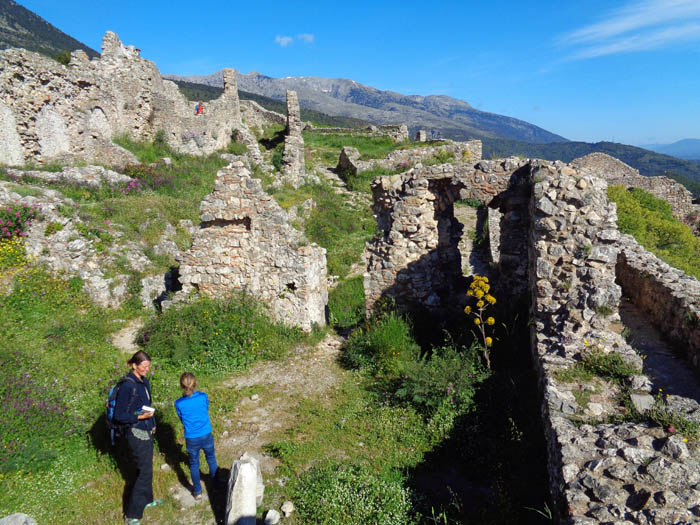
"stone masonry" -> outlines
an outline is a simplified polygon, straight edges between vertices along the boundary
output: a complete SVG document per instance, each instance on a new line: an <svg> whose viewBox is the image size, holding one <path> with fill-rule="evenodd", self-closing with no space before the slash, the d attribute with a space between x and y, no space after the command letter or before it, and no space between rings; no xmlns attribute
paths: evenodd
<svg viewBox="0 0 700 525"><path fill-rule="evenodd" d="M302 233L287 224L287 215L271 196L264 191L259 180L251 178L249 172L241 161L236 161L218 173L214 191L201 202L200 229L194 236L191 248L178 258L182 295L195 291L212 296L224 297L230 294L232 290L245 290L268 304L273 315L279 321L308 330L315 325L324 325L327 300L326 263L325 249L307 242Z"/></svg>
<svg viewBox="0 0 700 525"><path fill-rule="evenodd" d="M83 51L72 52L70 63L66 66L44 56L21 49L9 49L0 52L0 163L19 166L29 163L50 163L99 162L111 165L122 165L136 160L131 153L112 143L113 138L125 134L136 140L153 140L159 130L165 131L165 139L172 148L185 153L208 154L227 145L234 129L247 130L241 123L235 70L224 70L224 92L220 98L206 104L203 115L194 115L194 104L187 101L174 83L164 80L153 62L143 59L133 46L124 46L115 33L108 32L104 35L101 58L89 60Z"/></svg>
<svg viewBox="0 0 700 525"><path fill-rule="evenodd" d="M508 243L500 243L499 260L494 261L510 279L501 283L512 290L525 290L527 255L525 220L527 200L522 197L523 180L527 181L527 162L516 158L511 158L500 161L480 161L476 163L456 165L447 164L411 170L403 174L378 178L372 184L374 203L373 208L378 226L374 239L365 246L364 258L367 263L364 284L368 316L381 298L391 298L403 309L425 308L433 312L441 311L450 305L454 308L463 307L465 303L460 254L457 246L462 233L462 226L454 217L453 202L461 198L473 199L502 209L500 229L513 232Z"/></svg>
<svg viewBox="0 0 700 525"><path fill-rule="evenodd" d="M452 153L453 161L457 163L474 162L481 159L482 151L481 141L475 140L466 142L450 142L437 146L420 147L396 150L387 155L384 159L360 160L360 152L355 148L346 146L342 149L336 169L340 174L352 175L373 169L380 168L388 170L406 170L435 157L437 154Z"/></svg>
<svg viewBox="0 0 700 525"><path fill-rule="evenodd" d="M645 422L600 423L630 410L617 399L624 394L640 414L659 402L651 393L652 380L643 374L643 359L616 333L609 329L610 323L620 319L617 310L622 293L616 279L634 301L664 333L682 343L694 364L698 361L697 343L700 330L700 283L657 259L617 230L615 205L607 200L607 182L588 171L558 162L507 160L460 166L436 166L378 179L373 184L374 207L381 233L368 245L365 254L368 264L365 282L368 310L382 297L393 297L401 308L423 307L434 311L458 303L445 300L461 286L452 248L457 231L451 219L451 202L458 195L490 204L490 221L500 219L500 235L490 241L495 256L519 236L525 236L523 260L531 297L531 345L542 398L542 415L547 445L549 478L555 522L578 525L600 523L678 524L700 523L700 452L686 443L682 436ZM615 354L639 372L627 378L625 392L617 384L598 378L588 382L568 381L559 373L577 365L590 353ZM665 397L663 409L700 423L700 405L697 400L674 395ZM522 272L522 266L502 266L498 280L509 278L507 272ZM511 235L510 228L521 228L519 235Z"/></svg>
<svg viewBox="0 0 700 525"><path fill-rule="evenodd" d="M303 184L305 172L305 155L304 141L302 135L302 124L300 114L300 108L296 91L287 90L286 94L287 98L287 119L286 134L284 140L284 154L282 162L282 178L285 182L289 182L296 188Z"/></svg>
<svg viewBox="0 0 700 525"><path fill-rule="evenodd" d="M629 188L631 187L640 188L668 202L671 206L674 215L683 222L692 226L694 225L688 217L700 215L700 205L693 204L692 194L681 184L667 177L662 176L654 177L647 177L640 175L639 171L631 167L617 159L603 153L591 153L591 154L575 159L570 163L575 167L583 169L607 180L609 185L622 185Z"/></svg>

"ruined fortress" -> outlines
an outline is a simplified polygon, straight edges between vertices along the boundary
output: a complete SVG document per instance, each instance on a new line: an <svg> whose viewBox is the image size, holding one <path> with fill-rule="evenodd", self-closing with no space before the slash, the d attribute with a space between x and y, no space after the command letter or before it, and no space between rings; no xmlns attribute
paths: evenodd
<svg viewBox="0 0 700 525"><path fill-rule="evenodd" d="M654 403L653 382L643 374L643 360L610 325L618 321L621 296L626 295L663 334L684 350L689 364L700 370L700 282L656 258L616 227L616 208L605 195L608 184L641 187L669 201L679 218L697 211L684 188L664 177L647 178L613 158L596 153L569 163L514 158L481 160L481 143L474 141L397 151L378 161L361 161L356 150L344 148L337 169L355 173L378 167L403 171L372 182L373 208L379 229L363 255L366 307L370 313L382 299L390 298L402 309L437 313L461 310L468 278L461 274L459 240L465 232L454 214L454 203L462 198L479 202L488 208L490 262L499 297L506 301L525 296L530 305L530 346L541 392L541 411L548 451L548 470L555 522L571 524L616 523L698 523L700 519L700 455L679 437L643 423L599 423L618 410L616 399L603 396L585 405L579 404L572 385L561 381L558 373L577 364L594 348L606 354L616 353L640 371L629 379L630 398L640 412ZM263 161L249 127L282 118L287 126L282 174L293 184L300 184L306 175L301 119L295 92L287 92L287 117L273 116L253 103L246 104L243 120L233 70L225 70L225 92L198 116L173 83L163 80L154 64L141 58L133 47L123 45L114 33L105 34L102 56L89 62L82 52L74 52L67 67L25 50L0 51L0 165L96 162L118 166L136 161L131 154L111 141L122 133L138 140L151 140L163 129L167 143L177 151L204 155L226 146L233 137L249 146L247 155L231 157L229 165L218 173L213 192L201 201L199 226L192 228L192 247L177 255L181 298L192 292L221 296L242 288L267 301L276 319L307 329L324 324L328 292L325 250L309 242L289 224L289 217L250 175L250 164ZM699 399L671 395L666 401L669 410L700 423ZM448 152L451 163L424 167L425 159ZM13 194L1 187L0 198L13 199ZM49 211L56 217L57 200Z"/></svg>

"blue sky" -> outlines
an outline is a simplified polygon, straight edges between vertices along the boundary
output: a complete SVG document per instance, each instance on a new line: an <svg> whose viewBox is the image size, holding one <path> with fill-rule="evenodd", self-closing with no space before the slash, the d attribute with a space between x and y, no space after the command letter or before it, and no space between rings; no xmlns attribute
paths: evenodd
<svg viewBox="0 0 700 525"><path fill-rule="evenodd" d="M444 94L464 100L476 108L525 120L572 140L596 141L607 140L631 144L664 143L686 138L700 138L700 0L591 0L569 1L544 0L487 2L453 1L359 1L344 3L293 0L258 2L215 1L107 0L16 0L67 33L99 51L105 30L114 30L125 44L142 48L142 56L154 61L162 73L208 74L228 66L246 73L254 70L272 77L297 76L343 77L381 89L421 95Z"/></svg>

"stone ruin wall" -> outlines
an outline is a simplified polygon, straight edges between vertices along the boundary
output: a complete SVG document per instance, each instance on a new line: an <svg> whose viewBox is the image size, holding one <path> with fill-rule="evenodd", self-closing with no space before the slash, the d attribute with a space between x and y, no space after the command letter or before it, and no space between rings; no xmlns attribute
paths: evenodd
<svg viewBox="0 0 700 525"><path fill-rule="evenodd" d="M296 91L287 90L286 94L287 110L286 133L284 140L284 149L280 179L285 182L289 182L293 186L297 188L304 183L305 167L305 148L302 133L302 123L300 115L300 107Z"/></svg>
<svg viewBox="0 0 700 525"><path fill-rule="evenodd" d="M219 99L206 103L203 115L194 116L194 103L187 101L175 84L162 78L154 63L142 58L132 46L124 46L115 33L109 32L104 35L101 58L89 60L83 51L73 51L70 63L66 66L44 56L21 49L10 49L0 52L0 163L18 166L33 162L44 163L100 162L112 165L121 165L137 161L132 154L112 143L112 138L125 133L135 140L152 140L159 130L165 130L167 143L179 152L195 154L208 154L227 145L234 129L251 134L241 123L238 94L234 70L224 70L225 91Z"/></svg>
<svg viewBox="0 0 700 525"><path fill-rule="evenodd" d="M689 225L694 226L689 216L700 214L700 205L693 204L692 194L681 184L665 176L647 177L640 175L639 171L611 156L601 153L592 153L583 157L575 159L570 163L575 167L587 170L592 173L607 180L609 185L622 185L628 188L634 187L642 189L669 203L676 218Z"/></svg>
<svg viewBox="0 0 700 525"><path fill-rule="evenodd" d="M605 306L613 310L612 319L616 318L621 293L615 281L619 257L627 248L616 227L615 205L606 199L606 182L585 171L555 163L533 169L532 227L530 237L530 279L532 290L531 314L534 321L531 331L531 346L543 396L542 411L549 458L550 491L559 511L559 522L573 524L616 523L697 523L700 512L700 454L688 448L680 435L667 435L664 429L643 423L599 424L595 422L616 413L616 404L599 395L592 395L586 407L578 406L570 384L558 381L556 372L574 366L593 346L606 353L616 352L627 362L642 370L642 360L617 334L608 330L606 319L596 313L596 307ZM652 405L651 382L644 374L628 378L633 403ZM698 420L700 405L692 400L672 396L669 405L693 405Z"/></svg>
<svg viewBox="0 0 700 525"><path fill-rule="evenodd" d="M325 249L309 243L302 234L287 223L287 214L262 188L260 180L251 178L249 172L241 161L234 161L230 166L221 170L217 175L214 191L201 202L200 229L193 236L192 248L177 258L180 265L181 297L195 291L211 296L226 297L233 289L244 290L268 304L274 317L281 322L310 331L314 325L325 326L325 310L328 298Z"/></svg>
<svg viewBox="0 0 700 525"><path fill-rule="evenodd" d="M687 359L700 371L700 281L673 267L648 252L629 235L621 235L620 250L617 261L617 272L618 282L624 291L643 312L645 317L655 325L679 348L683 350Z"/></svg>
<svg viewBox="0 0 700 525"><path fill-rule="evenodd" d="M632 297L644 310L645 298L650 309L659 305L659 297L670 298L668 308L680 310L673 315L661 308L653 318L667 335L678 331L677 337L693 345L699 334L682 329L692 327L698 317L699 283L659 261L617 230L615 205L607 200L606 181L560 162L510 160L511 166L489 160L492 169L504 172L489 179L477 168L438 166L382 178L373 183L374 208L382 234L368 244L365 254L369 267L364 279L369 310L379 298L389 296L398 299L398 307L411 308L418 302L432 311L448 303L436 291L446 288L445 278L456 284L459 275L446 240L453 236L449 219L451 202L469 186L473 188L469 197L490 203L491 221L513 213L522 214L517 221L501 222L500 248L505 247L508 227L525 227L526 282L530 282L532 328L530 340L542 395L542 412L548 456L548 467L555 522L571 524L618 523L700 523L700 452L688 448L680 435L667 435L664 429L643 423L600 424L596 422L620 412L613 395L592 394L586 407L578 405L572 384L559 381L556 372L575 366L592 347L606 353L614 352L641 371L643 361L621 337L608 329L609 322L620 318L616 310L622 295L616 277L625 290L635 289L646 298ZM633 403L648 406L654 402L651 379L640 374L627 379ZM692 399L672 396L666 400L670 409L700 421L700 405ZM524 195L528 206L505 209L504 201L522 203ZM612 310L612 314L603 318L604 309ZM471 178L459 174L463 170L470 172Z"/></svg>
<svg viewBox="0 0 700 525"><path fill-rule="evenodd" d="M374 137L381 137L385 136L389 137L395 142L404 142L409 140L409 133L408 128L405 124L397 125L385 125L379 126L371 125L359 128L325 128L314 127L311 123L307 123L303 130L324 134L347 134L359 136Z"/></svg>
<svg viewBox="0 0 700 525"><path fill-rule="evenodd" d="M242 120L251 130L255 129L262 133L264 129L273 125L286 125L287 121L286 117L279 113L266 109L256 102L252 100L240 100Z"/></svg>
<svg viewBox="0 0 700 525"><path fill-rule="evenodd" d="M480 140L463 142L452 142L438 146L420 147L396 150L390 153L383 159L360 160L361 155L356 148L346 146L342 149L336 169L339 173L348 174L355 174L378 168L389 170L406 170L429 159L442 152L451 152L456 163L468 163L480 160L482 155L482 145Z"/></svg>
<svg viewBox="0 0 700 525"><path fill-rule="evenodd" d="M457 247L463 227L454 217L453 202L466 197L503 209L498 215L500 230L512 233L506 242L502 242L495 262L510 278L500 284L512 290L525 289L527 258L525 220L527 200L523 198L523 169L527 162L511 157L500 162L482 161L473 164L453 165L447 164L411 170L403 174L378 178L372 184L374 203L373 208L377 222L378 233L366 246L363 257L368 266L363 278L368 316L380 299L392 298L399 307L409 309L426 308L435 314L451 305L452 309L462 308L466 304L464 294L466 290L462 277L461 256Z"/></svg>

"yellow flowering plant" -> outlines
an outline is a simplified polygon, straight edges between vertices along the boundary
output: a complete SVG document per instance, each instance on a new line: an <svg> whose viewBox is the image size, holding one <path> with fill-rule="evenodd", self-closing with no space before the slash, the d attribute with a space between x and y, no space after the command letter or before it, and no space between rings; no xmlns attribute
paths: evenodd
<svg viewBox="0 0 700 525"><path fill-rule="evenodd" d="M495 325L495 318L491 316L487 316L485 311L490 306L496 304L496 298L489 294L490 288L488 277L475 275L473 280L466 294L468 298L476 298L477 300L474 307L467 305L464 310L465 314L469 316L473 316L473 323L479 329L480 337L482 343L483 353L488 368L490 369L490 352L493 341L492 337L487 336L487 327Z"/></svg>

